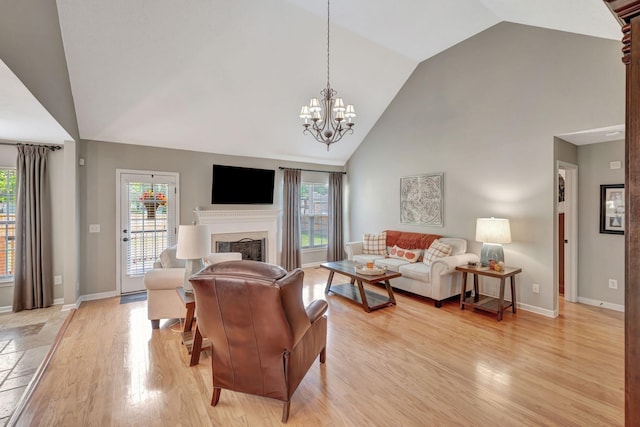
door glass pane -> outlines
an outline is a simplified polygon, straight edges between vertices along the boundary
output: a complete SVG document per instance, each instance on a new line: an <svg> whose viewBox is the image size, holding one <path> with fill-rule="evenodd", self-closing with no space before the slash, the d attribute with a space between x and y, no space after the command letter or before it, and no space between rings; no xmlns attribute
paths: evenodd
<svg viewBox="0 0 640 427"><path fill-rule="evenodd" d="M131 182L128 186L128 204L129 208L128 217L127 272L128 276L141 275L153 268L153 264L160 252L172 244L168 231L169 219L167 214L168 192L168 184L158 184Z"/></svg>

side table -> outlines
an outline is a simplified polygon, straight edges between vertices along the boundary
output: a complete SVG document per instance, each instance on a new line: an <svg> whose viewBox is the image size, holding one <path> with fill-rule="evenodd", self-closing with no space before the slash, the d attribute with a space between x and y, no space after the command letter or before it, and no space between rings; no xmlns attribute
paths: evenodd
<svg viewBox="0 0 640 427"><path fill-rule="evenodd" d="M199 363L200 354L202 349L208 347L210 344L207 339L203 339L196 322L196 326L194 331L192 331L192 327L194 319L195 307L195 299L193 294L185 292L184 287L178 287L176 290L185 304L186 310L184 327L182 333L181 332L183 343L191 356L189 366L193 366Z"/></svg>
<svg viewBox="0 0 640 427"><path fill-rule="evenodd" d="M522 268L508 267L504 267L504 270L499 272L492 270L487 267L473 266L458 266L455 270L463 272L462 283L462 288L460 296L460 308L463 309L466 305L487 311L497 313L497 321L502 320L504 310L510 306L512 307L512 312L516 314L516 296L515 275L521 272ZM500 279L499 296L500 297L496 298L484 295L480 295L478 284L478 276L492 277ZM473 274L474 288L474 295L470 297L466 297L467 283L467 273ZM505 281L508 277L510 280L512 301L505 304L504 297Z"/></svg>

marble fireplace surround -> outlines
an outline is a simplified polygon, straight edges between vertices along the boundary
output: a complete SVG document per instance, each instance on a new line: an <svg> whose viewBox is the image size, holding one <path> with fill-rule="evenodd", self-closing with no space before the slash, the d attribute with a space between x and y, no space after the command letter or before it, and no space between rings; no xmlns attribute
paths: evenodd
<svg viewBox="0 0 640 427"><path fill-rule="evenodd" d="M215 250L215 242L218 240L231 240L236 241L246 237L254 239L259 238L266 238L266 261L278 265L277 254L278 224L280 216L280 211L276 210L195 210L194 214L196 218L197 224L204 224L209 225L212 237L212 249Z"/></svg>

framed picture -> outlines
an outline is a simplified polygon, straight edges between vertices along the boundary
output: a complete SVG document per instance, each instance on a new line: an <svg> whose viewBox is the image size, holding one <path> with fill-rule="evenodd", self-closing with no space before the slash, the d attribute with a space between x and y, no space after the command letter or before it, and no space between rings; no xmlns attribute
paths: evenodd
<svg viewBox="0 0 640 427"><path fill-rule="evenodd" d="M443 226L443 173L429 174L414 176L401 177L400 186L400 217L402 223L414 223L435 226Z"/></svg>
<svg viewBox="0 0 640 427"><path fill-rule="evenodd" d="M613 185L601 185L600 188L600 233L615 234L624 234L625 216L625 193L624 184L615 184Z"/></svg>

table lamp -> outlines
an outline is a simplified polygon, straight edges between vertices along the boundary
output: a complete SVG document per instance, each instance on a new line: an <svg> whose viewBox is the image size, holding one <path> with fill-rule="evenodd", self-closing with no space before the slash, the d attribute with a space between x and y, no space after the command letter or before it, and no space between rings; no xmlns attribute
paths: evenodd
<svg viewBox="0 0 640 427"><path fill-rule="evenodd" d="M211 252L211 237L208 225L197 225L179 225L176 258L186 260L185 271L185 277L183 287L188 294L194 291L189 281L189 277L197 273L204 268L203 257L208 256Z"/></svg>
<svg viewBox="0 0 640 427"><path fill-rule="evenodd" d="M488 266L491 259L497 263L501 261L504 262L504 254L502 244L511 242L510 224L508 219L492 218L478 218L476 226L476 236L475 240L483 243L481 251L481 262L482 266Z"/></svg>

